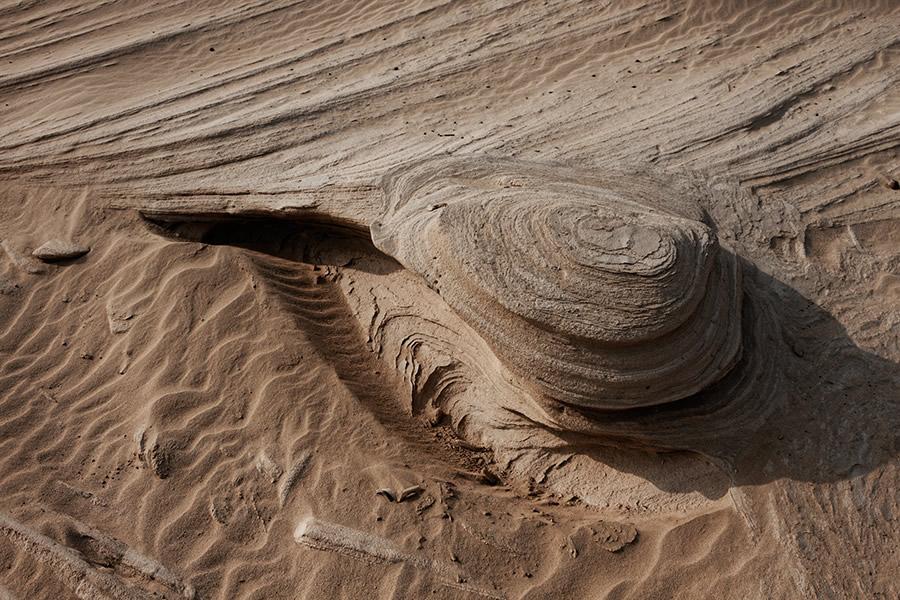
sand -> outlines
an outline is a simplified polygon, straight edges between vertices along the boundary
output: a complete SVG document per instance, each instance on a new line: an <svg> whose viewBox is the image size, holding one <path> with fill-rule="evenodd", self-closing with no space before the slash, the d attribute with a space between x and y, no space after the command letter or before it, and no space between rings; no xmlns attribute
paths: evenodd
<svg viewBox="0 0 900 600"><path fill-rule="evenodd" d="M0 598L896 598L900 592L900 464L900 180L899 11L894 2L461 2L6 3L0 10L0 474ZM438 287L376 248L366 232L381 217L384 177L420 160L446 156L532 164L549 179L574 171L599 180L622 172L704 190L698 200L727 256L741 264L743 349L735 366L676 411L617 417L547 422L500 408L536 394L527 368L498 351L484 327L441 298ZM88 253L45 262L31 254L47 243ZM396 503L375 492L415 487L422 493Z"/></svg>

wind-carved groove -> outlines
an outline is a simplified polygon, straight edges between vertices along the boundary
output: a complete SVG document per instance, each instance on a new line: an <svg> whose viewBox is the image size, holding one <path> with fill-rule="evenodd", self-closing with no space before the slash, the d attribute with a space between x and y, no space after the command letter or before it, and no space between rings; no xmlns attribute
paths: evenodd
<svg viewBox="0 0 900 600"><path fill-rule="evenodd" d="M337 273L331 268L302 262L286 257L270 247L247 253L249 268L258 275L261 283L261 293L270 299L291 318L315 346L325 361L334 367L335 373L348 392L383 425L396 434L406 445L429 457L432 451L429 441L418 424L396 413L404 407L400 403L401 390L392 371L386 370L370 344L367 350L364 329L351 313L336 283ZM218 241L228 240L227 234ZM262 225L263 232L271 229ZM277 235L268 242L277 241ZM254 244L241 243L252 248Z"/></svg>

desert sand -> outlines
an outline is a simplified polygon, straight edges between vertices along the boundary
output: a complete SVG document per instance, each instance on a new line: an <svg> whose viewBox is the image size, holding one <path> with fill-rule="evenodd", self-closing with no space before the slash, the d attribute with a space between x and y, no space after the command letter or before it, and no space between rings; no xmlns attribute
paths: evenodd
<svg viewBox="0 0 900 600"><path fill-rule="evenodd" d="M900 588L900 8L896 2L546 1L171 2L5 2L0 17L0 599L634 598L898 598Z"/></svg>

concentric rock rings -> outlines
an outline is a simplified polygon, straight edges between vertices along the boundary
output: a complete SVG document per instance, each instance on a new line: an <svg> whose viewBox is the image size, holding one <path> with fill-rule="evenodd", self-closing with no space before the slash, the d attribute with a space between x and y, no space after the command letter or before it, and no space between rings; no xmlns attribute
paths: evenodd
<svg viewBox="0 0 900 600"><path fill-rule="evenodd" d="M685 197L685 190L658 177L613 172L587 175L581 170L509 160L447 157L423 161L389 174L382 183L385 201L382 218L370 227L374 245L423 278L484 339L511 371L531 382L544 397L579 408L613 410L665 404L694 394L722 377L739 360L741 345L741 295L739 267L733 255L720 249L714 229L695 198Z"/></svg>

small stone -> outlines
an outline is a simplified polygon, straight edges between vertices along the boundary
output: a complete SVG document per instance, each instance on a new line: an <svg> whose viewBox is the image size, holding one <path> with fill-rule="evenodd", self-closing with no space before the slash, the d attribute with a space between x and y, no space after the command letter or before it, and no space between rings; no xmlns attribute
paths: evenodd
<svg viewBox="0 0 900 600"><path fill-rule="evenodd" d="M129 330L132 325L132 320L134 316L133 312L121 307L111 305L107 307L107 312L110 331L115 334L123 333Z"/></svg>
<svg viewBox="0 0 900 600"><path fill-rule="evenodd" d="M500 482L500 478L492 471L488 467L484 467L481 472L479 479L481 482L492 486L496 485Z"/></svg>
<svg viewBox="0 0 900 600"><path fill-rule="evenodd" d="M630 544L634 543L637 537L637 530L631 523L600 523L594 530L595 536L601 547L612 553L618 552Z"/></svg>
<svg viewBox="0 0 900 600"><path fill-rule="evenodd" d="M72 259L82 256L90 251L90 248L56 239L47 242L32 252L33 256L44 261L54 261Z"/></svg>

